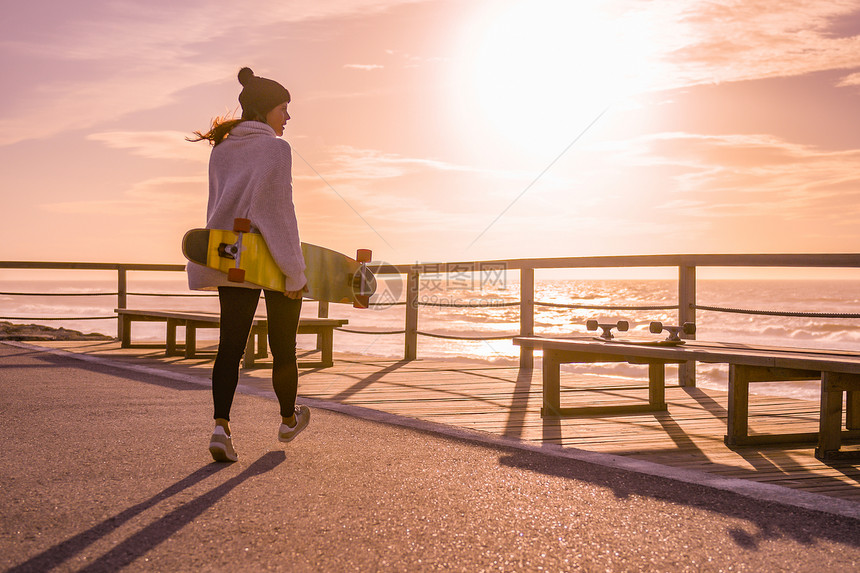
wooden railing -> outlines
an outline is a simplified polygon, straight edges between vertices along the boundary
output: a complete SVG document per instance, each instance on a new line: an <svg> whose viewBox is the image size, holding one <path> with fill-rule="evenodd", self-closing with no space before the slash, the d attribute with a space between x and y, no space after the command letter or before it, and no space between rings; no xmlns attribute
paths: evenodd
<svg viewBox="0 0 860 573"><path fill-rule="evenodd" d="M415 360L418 355L420 278L422 274L477 272L519 271L521 293L519 302L520 314L519 334L525 336L534 335L535 315L535 270L542 269L649 268L678 268L678 323L696 322L696 270L701 267L794 268L860 268L860 253L820 253L816 254L699 254L507 259L402 265L383 264L374 268L379 275L397 275L406 277L404 356L405 360ZM91 270L115 270L117 274L117 308L127 308L128 285L127 276L128 271L184 271L185 265L11 261L0 261L0 268L14 269ZM686 364L679 368L680 385L695 386L695 364ZM527 369L533 366L533 351L529 348L520 348L520 366ZM319 304L319 316L324 317L328 315L328 304ZM118 336L122 336L122 321L118 320Z"/></svg>
<svg viewBox="0 0 860 573"><path fill-rule="evenodd" d="M159 272L166 271L170 272L185 271L185 265L173 264L145 264L62 262L22 261L0 261L0 268L15 269L42 270L105 270L117 272L117 303L116 308L127 308L128 290L128 283L127 276L129 271L152 271ZM117 317L117 338L123 338L123 321L121 317Z"/></svg>
<svg viewBox="0 0 860 573"><path fill-rule="evenodd" d="M614 256L508 259L477 261L460 261L429 265L389 265L381 268L379 272L407 275L404 359L411 360L417 358L418 320L420 275L425 272L436 273L450 268L458 272L471 267L478 273L483 268L503 267L508 271L520 271L520 319L519 332L521 336L534 336L535 296L535 269L649 268L672 267L678 268L678 323L696 322L696 299L697 267L795 268L860 268L860 253L819 253L814 254L699 254ZM695 386L695 363L679 366L679 383L684 386ZM520 368L533 368L533 349L520 348Z"/></svg>

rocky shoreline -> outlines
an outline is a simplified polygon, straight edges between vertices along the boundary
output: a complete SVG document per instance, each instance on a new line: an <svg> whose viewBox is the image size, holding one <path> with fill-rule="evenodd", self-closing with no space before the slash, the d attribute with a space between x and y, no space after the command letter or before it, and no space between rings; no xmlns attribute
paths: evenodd
<svg viewBox="0 0 860 573"><path fill-rule="evenodd" d="M85 334L78 331L62 328L55 328L34 324L28 324L26 325L0 321L0 340L27 341L75 340L112 340L113 337L98 333Z"/></svg>

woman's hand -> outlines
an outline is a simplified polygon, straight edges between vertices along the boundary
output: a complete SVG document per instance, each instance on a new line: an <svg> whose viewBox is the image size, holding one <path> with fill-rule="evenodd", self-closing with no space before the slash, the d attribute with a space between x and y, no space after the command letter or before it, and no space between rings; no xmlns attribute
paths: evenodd
<svg viewBox="0 0 860 573"><path fill-rule="evenodd" d="M295 291L285 291L284 294L287 297L291 299L301 299L304 293L309 291L306 284L302 289Z"/></svg>

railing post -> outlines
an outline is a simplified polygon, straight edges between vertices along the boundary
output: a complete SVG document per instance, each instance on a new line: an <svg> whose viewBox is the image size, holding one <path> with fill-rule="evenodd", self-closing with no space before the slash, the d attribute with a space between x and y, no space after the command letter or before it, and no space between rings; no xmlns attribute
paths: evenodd
<svg viewBox="0 0 860 573"><path fill-rule="evenodd" d="M678 315L679 325L689 322L696 323L696 266L680 265L679 270L679 293L678 300L679 306ZM679 365L679 385L686 387L696 387L696 364L693 360ZM695 339L695 334L689 335L682 334L683 338Z"/></svg>
<svg viewBox="0 0 860 573"><path fill-rule="evenodd" d="M534 268L522 267L520 271L520 336L534 336L534 301L535 293ZM520 346L520 369L529 369L533 368L534 362L534 349L531 347L526 347Z"/></svg>
<svg viewBox="0 0 860 573"><path fill-rule="evenodd" d="M407 273L406 305L405 328L405 343L404 360L415 360L417 356L418 318L419 303L418 305L419 285L419 281L420 275L419 268L417 265Z"/></svg>
<svg viewBox="0 0 860 573"><path fill-rule="evenodd" d="M117 268L117 290L118 294L117 305L118 310L127 308L127 270L124 266L120 265ZM118 315L117 320L117 338L122 339L124 334L123 329L123 321L122 317Z"/></svg>

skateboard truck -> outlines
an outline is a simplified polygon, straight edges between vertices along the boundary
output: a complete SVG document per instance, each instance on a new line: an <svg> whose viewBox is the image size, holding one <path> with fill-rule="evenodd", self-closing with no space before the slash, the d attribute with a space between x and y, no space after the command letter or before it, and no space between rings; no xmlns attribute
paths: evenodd
<svg viewBox="0 0 860 573"><path fill-rule="evenodd" d="M669 335L666 340L673 342L681 342L680 334L692 335L696 333L696 328L695 323L687 322L680 326L673 326L665 325L661 322L657 321L652 321L649 328L650 333L659 334L665 331L669 333Z"/></svg>
<svg viewBox="0 0 860 573"><path fill-rule="evenodd" d="M236 261L235 267L228 269L228 281L233 282L244 282L245 274L245 270L239 267L241 256L243 234L251 231L251 220L243 218L236 218L234 221L234 227L233 231L238 235L236 242L231 244L225 243L221 243L218 248L218 253L220 257L231 259Z"/></svg>
<svg viewBox="0 0 860 573"><path fill-rule="evenodd" d="M218 247L218 255L223 258L227 258L233 260L235 260L238 254L238 249L236 244L220 243Z"/></svg>
<svg viewBox="0 0 860 573"><path fill-rule="evenodd" d="M354 308L368 308L370 295L375 291L371 283L371 276L370 272L367 268L367 263L372 260L372 251L368 249L358 249L356 255L356 261L360 263L360 267L355 278L357 283L357 291L355 294L355 300L353 304Z"/></svg>
<svg viewBox="0 0 860 573"><path fill-rule="evenodd" d="M616 328L620 331L627 331L629 328L629 323L625 320L620 320L613 324L613 323L602 324L595 320L591 319L586 322L586 328L590 331L596 331L598 328L603 329L599 339L606 340L612 340L613 336L610 329Z"/></svg>

